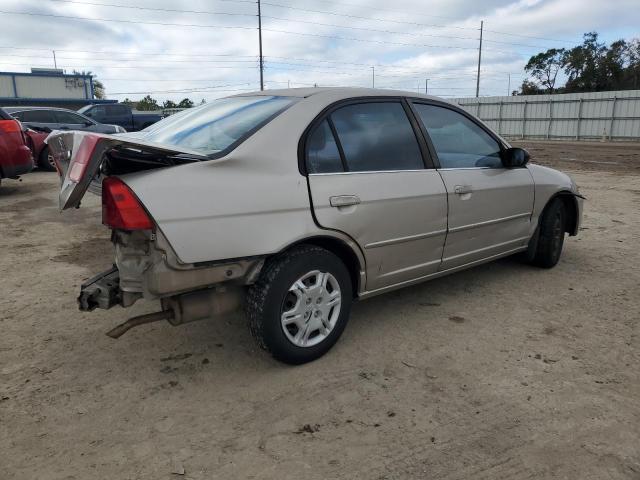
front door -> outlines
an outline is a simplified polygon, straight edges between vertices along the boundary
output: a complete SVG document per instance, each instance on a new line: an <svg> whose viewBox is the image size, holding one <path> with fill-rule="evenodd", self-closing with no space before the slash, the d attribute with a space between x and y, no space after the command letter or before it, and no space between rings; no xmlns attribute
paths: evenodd
<svg viewBox="0 0 640 480"><path fill-rule="evenodd" d="M532 176L526 167L516 168L504 168L500 158L501 144L479 124L456 110L444 106L425 103L414 103L414 107L427 132L440 164L439 172L447 189L448 205L448 232L441 267L443 271L520 249L527 244L530 234L531 219L534 201L534 186Z"/></svg>
<svg viewBox="0 0 640 480"><path fill-rule="evenodd" d="M437 272L441 261L446 233L447 199L443 181L436 170L425 168L423 157L427 147L419 143L415 130L401 101L370 100L339 107L316 126L308 138L306 145L306 160L312 202L316 219L322 227L342 231L355 240L361 248L366 259L367 291L404 282Z"/></svg>

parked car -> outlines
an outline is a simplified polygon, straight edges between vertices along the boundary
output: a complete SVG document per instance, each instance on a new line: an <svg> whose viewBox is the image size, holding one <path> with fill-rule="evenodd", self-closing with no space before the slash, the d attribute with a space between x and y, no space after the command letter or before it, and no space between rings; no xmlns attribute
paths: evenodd
<svg viewBox="0 0 640 480"><path fill-rule="evenodd" d="M143 132L116 136L61 132L47 140L61 171L60 209L77 207L97 171L105 177L102 184L103 224L112 229L116 266L82 284L79 300L81 310L131 305L140 298L160 301L161 311L133 318L108 333L115 338L138 324L165 319L174 325L221 314L244 304L250 328L258 343L279 360L296 364L313 360L328 351L345 329L352 302L518 253L538 267L551 268L559 261L566 233L576 236L580 223L583 197L568 174L530 163L527 151L513 147L471 114L438 98L405 92L368 89L318 88L251 93L218 100L164 119Z"/></svg>
<svg viewBox="0 0 640 480"><path fill-rule="evenodd" d="M5 111L22 122L24 126L32 130L28 135L32 145L34 157L41 169L52 171L56 169L52 162L48 150L42 141L52 130L74 130L89 131L101 133L123 133L127 131L120 126L99 123L94 120L74 111L62 108L19 106L15 107L4 107Z"/></svg>
<svg viewBox="0 0 640 480"><path fill-rule="evenodd" d="M4 110L0 108L0 182L6 178L16 179L21 175L29 172L33 169L34 165L32 153L27 144L22 125Z"/></svg>
<svg viewBox="0 0 640 480"><path fill-rule="evenodd" d="M124 128L128 131L138 131L144 129L162 119L163 115L155 113L148 113L134 112L129 105L123 104L96 104L83 107L77 111L101 123L106 123L118 125Z"/></svg>

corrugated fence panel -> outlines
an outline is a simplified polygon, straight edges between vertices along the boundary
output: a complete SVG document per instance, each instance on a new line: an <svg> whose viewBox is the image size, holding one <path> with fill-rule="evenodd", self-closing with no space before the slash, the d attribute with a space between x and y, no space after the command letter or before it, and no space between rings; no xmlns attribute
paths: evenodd
<svg viewBox="0 0 640 480"><path fill-rule="evenodd" d="M640 89L627 91L597 92L550 95L466 98L458 98L451 100L478 117L505 137L539 139L579 139L640 140Z"/></svg>

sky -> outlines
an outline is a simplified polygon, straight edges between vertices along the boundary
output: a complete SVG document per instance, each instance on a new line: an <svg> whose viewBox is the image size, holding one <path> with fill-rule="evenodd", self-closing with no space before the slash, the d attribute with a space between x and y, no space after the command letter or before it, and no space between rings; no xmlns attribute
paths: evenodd
<svg viewBox="0 0 640 480"><path fill-rule="evenodd" d="M418 91L445 97L475 96L480 24L484 21L480 90L481 96L506 95L526 78L523 68L530 56L550 48L570 48L580 43L584 32L597 31L604 42L640 37L640 0L399 0L392 2L381 0L262 0L261 5L263 34L264 78L265 89L318 86L360 86ZM190 98L196 102L259 89L257 2L250 0L0 0L0 71L29 72L31 67L54 67L53 49L58 67L70 73L74 70L91 71L104 83L108 99L138 99L149 93L158 100Z"/></svg>

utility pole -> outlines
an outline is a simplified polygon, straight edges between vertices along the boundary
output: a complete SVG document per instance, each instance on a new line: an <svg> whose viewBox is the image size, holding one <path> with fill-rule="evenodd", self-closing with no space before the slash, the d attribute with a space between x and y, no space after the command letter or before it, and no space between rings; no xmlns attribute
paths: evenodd
<svg viewBox="0 0 640 480"><path fill-rule="evenodd" d="M375 66L371 66L372 72L372 88L375 88Z"/></svg>
<svg viewBox="0 0 640 480"><path fill-rule="evenodd" d="M507 96L510 96L511 94L510 89L511 79L511 75L509 72L508 77L508 83Z"/></svg>
<svg viewBox="0 0 640 480"><path fill-rule="evenodd" d="M55 50L52 50L53 54L54 66L55 69L57 69L57 64Z"/></svg>
<svg viewBox="0 0 640 480"><path fill-rule="evenodd" d="M430 79L426 78L425 81L425 94L428 94L428 80Z"/></svg>
<svg viewBox="0 0 640 480"><path fill-rule="evenodd" d="M259 41L259 56L260 78L260 90L263 91L264 89L264 72L263 74L264 66L263 57L262 40L262 36L261 13L261 4L260 0L257 0L258 12L258 19Z"/></svg>
<svg viewBox="0 0 640 480"><path fill-rule="evenodd" d="M481 21L480 34L479 47L478 62L477 75L476 94L476 98L479 97L480 83L481 58L482 54L483 29L483 21Z"/></svg>

